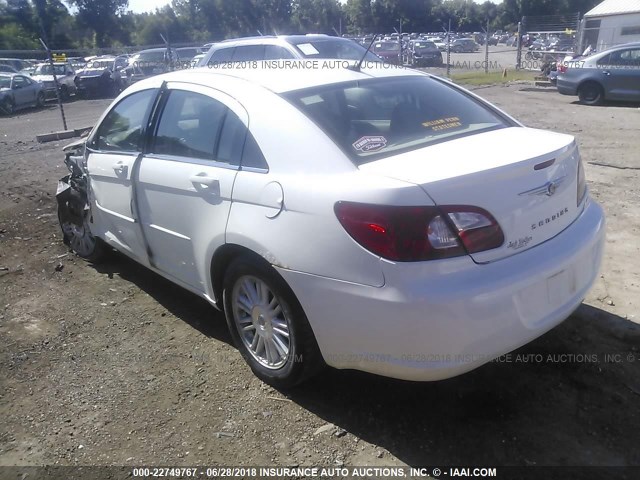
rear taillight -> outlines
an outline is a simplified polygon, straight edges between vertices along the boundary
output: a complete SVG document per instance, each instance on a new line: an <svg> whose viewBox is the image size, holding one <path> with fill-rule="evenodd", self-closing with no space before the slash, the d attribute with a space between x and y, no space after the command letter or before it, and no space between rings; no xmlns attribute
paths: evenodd
<svg viewBox="0 0 640 480"><path fill-rule="evenodd" d="M580 157L578 159L577 186L577 205L579 206L582 202L586 193L586 181L584 169L582 161Z"/></svg>
<svg viewBox="0 0 640 480"><path fill-rule="evenodd" d="M416 261L449 258L499 247L505 240L499 225L489 213L480 208L468 206L389 206L344 202L338 202L335 206L335 212L341 224L353 239L368 250L387 259L397 261Z"/></svg>
<svg viewBox="0 0 640 480"><path fill-rule="evenodd" d="M565 63L561 62L558 62L557 65L557 69L558 73L566 73L568 69L568 67Z"/></svg>
<svg viewBox="0 0 640 480"><path fill-rule="evenodd" d="M448 215L455 226L464 246L468 253L475 253L499 247L504 243L504 236L502 231L496 220L486 211L478 207L466 206L443 206L442 208Z"/></svg>

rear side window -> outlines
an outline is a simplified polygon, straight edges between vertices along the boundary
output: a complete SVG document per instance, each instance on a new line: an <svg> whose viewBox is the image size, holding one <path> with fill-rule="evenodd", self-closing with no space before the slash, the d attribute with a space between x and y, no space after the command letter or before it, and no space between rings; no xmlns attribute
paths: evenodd
<svg viewBox="0 0 640 480"><path fill-rule="evenodd" d="M256 61L263 60L264 56L264 45L245 45L245 46L237 46L233 55L233 62L252 61Z"/></svg>
<svg viewBox="0 0 640 480"><path fill-rule="evenodd" d="M161 115L152 144L151 152L158 154L213 160L214 156L216 143L223 125L227 107L213 98L193 92L178 90L172 90Z"/></svg>
<svg viewBox="0 0 640 480"><path fill-rule="evenodd" d="M512 125L496 112L473 98L437 79L425 76L414 76L365 80L358 82L351 82L287 93L286 97L321 128L358 164L405 151L418 149L437 142L505 127Z"/></svg>
<svg viewBox="0 0 640 480"><path fill-rule="evenodd" d="M267 163L256 141L249 131L248 132L243 152L242 162L242 166L246 167L264 169L268 169Z"/></svg>
<svg viewBox="0 0 640 480"><path fill-rule="evenodd" d="M91 143L92 148L104 151L125 151L129 152L141 151L142 145L142 131L148 117L151 106L157 94L157 90L150 89L134 93L120 101L105 117Z"/></svg>
<svg viewBox="0 0 640 480"><path fill-rule="evenodd" d="M615 66L640 68L640 49L628 49L630 50L625 50L613 52L610 55L610 60L609 64Z"/></svg>
<svg viewBox="0 0 640 480"><path fill-rule="evenodd" d="M267 164L262 153L255 140L243 122L230 109L227 114L221 134L216 156L218 161L229 163L233 165L241 165L244 167L267 169Z"/></svg>
<svg viewBox="0 0 640 480"><path fill-rule="evenodd" d="M285 59L291 59L295 58L293 54L286 49L280 46L274 45L265 45L264 60Z"/></svg>

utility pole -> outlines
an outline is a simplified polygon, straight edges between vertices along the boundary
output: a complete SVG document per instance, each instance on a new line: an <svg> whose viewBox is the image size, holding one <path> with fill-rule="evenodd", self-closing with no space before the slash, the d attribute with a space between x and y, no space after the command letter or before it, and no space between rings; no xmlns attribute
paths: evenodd
<svg viewBox="0 0 640 480"><path fill-rule="evenodd" d="M404 61L403 43L402 28L402 19L400 19L399 28L400 26L399 37L399 48L400 52L399 57L399 65L403 67Z"/></svg>
<svg viewBox="0 0 640 480"><path fill-rule="evenodd" d="M61 101L59 84L55 70L52 54L49 48L42 38L38 38L40 42L44 48L47 54L48 61L52 72L54 82L57 101L61 114L63 125L65 132L67 129L67 124L63 106Z"/></svg>
<svg viewBox="0 0 640 480"><path fill-rule="evenodd" d="M487 25L485 31L485 74L488 74L489 68L489 19L487 19Z"/></svg>
<svg viewBox="0 0 640 480"><path fill-rule="evenodd" d="M517 43L517 53L516 66L516 70L520 70L522 65L522 33L523 29L522 26L522 22L518 22Z"/></svg>
<svg viewBox="0 0 640 480"><path fill-rule="evenodd" d="M451 73L451 66L450 62L451 56L451 48L450 50L451 44L451 19L449 19L447 34L447 77L450 77Z"/></svg>

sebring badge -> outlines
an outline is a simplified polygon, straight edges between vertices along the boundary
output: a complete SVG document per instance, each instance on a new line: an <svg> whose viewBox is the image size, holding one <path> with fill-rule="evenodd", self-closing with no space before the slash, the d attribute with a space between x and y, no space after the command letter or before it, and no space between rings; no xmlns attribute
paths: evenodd
<svg viewBox="0 0 640 480"><path fill-rule="evenodd" d="M543 195L552 196L556 193L557 189L565 180L567 176L564 176L548 182L541 186L518 194L521 196L528 195Z"/></svg>

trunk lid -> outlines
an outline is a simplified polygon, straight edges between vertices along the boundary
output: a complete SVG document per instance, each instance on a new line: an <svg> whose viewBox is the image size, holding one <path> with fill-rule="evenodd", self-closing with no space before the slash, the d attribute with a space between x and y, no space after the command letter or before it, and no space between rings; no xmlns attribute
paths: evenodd
<svg viewBox="0 0 640 480"><path fill-rule="evenodd" d="M470 255L478 263L487 263L511 256L540 244L562 232L577 218L583 205L577 206L577 182L579 155L573 136L520 127L512 127L456 139L361 165L359 169L420 185L436 205L470 205L485 209L498 221L506 239L501 247Z"/></svg>

